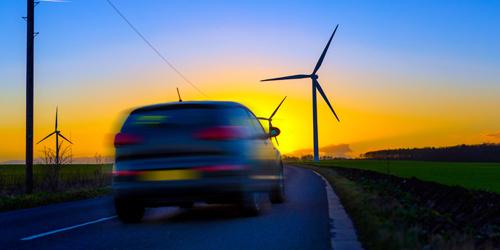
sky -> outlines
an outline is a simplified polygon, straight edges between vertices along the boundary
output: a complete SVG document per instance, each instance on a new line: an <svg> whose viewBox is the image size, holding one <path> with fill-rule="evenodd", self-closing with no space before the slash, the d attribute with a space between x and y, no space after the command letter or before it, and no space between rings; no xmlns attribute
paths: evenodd
<svg viewBox="0 0 500 250"><path fill-rule="evenodd" d="M273 124L281 129L279 150L284 154L304 154L312 151L312 109L310 80L300 80L260 83L260 79L286 75L311 73L336 24L340 25L319 73L319 80L342 122L337 122L322 99L318 99L319 142L322 153L353 156L376 149L500 142L500 10L500 1L423 1L377 1L367 0L345 1L207 1L113 0L113 2L159 51L202 91L201 93L187 83L161 60L125 23L104 0L72 0L63 2L41 2L35 9L35 30L39 33L35 40L35 142L53 131L55 108L59 107L59 126L63 134L74 142L72 149L74 157L113 154L112 139L127 111L138 106L177 100L175 88L179 86L184 100L229 100L243 103L260 116L269 115L284 96L289 96L276 116ZM0 9L0 161L24 159L25 141L25 69L26 23L21 17L26 15L26 2L18 0L1 0ZM54 147L52 139L35 146L35 157L40 156L43 147Z"/></svg>

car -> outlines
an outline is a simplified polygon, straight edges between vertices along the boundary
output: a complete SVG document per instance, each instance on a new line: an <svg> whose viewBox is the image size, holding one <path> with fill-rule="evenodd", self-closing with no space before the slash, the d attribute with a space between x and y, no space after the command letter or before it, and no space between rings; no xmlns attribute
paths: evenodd
<svg viewBox="0 0 500 250"><path fill-rule="evenodd" d="M191 101L158 104L137 108L128 115L119 132L115 136L115 159L112 186L117 217L124 222L141 222L146 207L175 206L187 208L198 202L229 204L240 204L246 215L257 215L261 210L263 202L268 196L272 203L281 203L285 200L284 172L280 152L274 146L270 139L280 134L280 129L273 127L269 128L267 133L253 112L243 105L235 102L209 101Z"/></svg>

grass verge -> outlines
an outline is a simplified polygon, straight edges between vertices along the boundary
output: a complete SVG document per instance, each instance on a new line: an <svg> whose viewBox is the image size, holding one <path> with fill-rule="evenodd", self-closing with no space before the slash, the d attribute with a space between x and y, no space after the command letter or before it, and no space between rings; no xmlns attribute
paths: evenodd
<svg viewBox="0 0 500 250"><path fill-rule="evenodd" d="M56 167L53 165L34 165L33 169L34 193L45 192L56 192L74 190L80 190L91 189L109 186L111 182L111 176L112 164L76 164L72 165L63 165ZM25 186L25 165L0 165L0 196L11 196L24 194Z"/></svg>
<svg viewBox="0 0 500 250"><path fill-rule="evenodd" d="M5 211L33 207L55 203L90 198L110 193L112 164L76 164L74 165L63 165L59 166L49 165L34 165L33 172L34 185L33 194L25 194L25 165L0 165L0 211Z"/></svg>
<svg viewBox="0 0 500 250"><path fill-rule="evenodd" d="M419 204L411 194L395 188L389 182L367 180L363 181L353 181L340 174L333 168L321 167L306 165L301 166L313 169L325 177L334 188L342 203L351 217L357 230L359 239L365 249L489 249L495 249L491 239L482 240L477 238L477 235L465 228L458 228L446 227L454 223L449 216L433 209Z"/></svg>
<svg viewBox="0 0 500 250"><path fill-rule="evenodd" d="M385 218L385 213L391 210L389 207L396 207L399 205L397 201L392 200L390 201L380 202L381 198L377 193L371 192L367 192L359 185L341 176L331 169L326 169L318 167L306 166L313 169L325 177L334 188L342 203L350 215L357 230L358 236L362 244L365 249L409 249L409 246L416 245L408 239L413 238L409 232L396 232L396 226ZM379 206L380 203L389 205L382 207Z"/></svg>
<svg viewBox="0 0 500 250"><path fill-rule="evenodd" d="M88 189L78 190L73 190L53 193L51 192L40 192L32 194L27 194L11 196L0 196L0 211L4 211L28 208L62 202L69 201L91 198L111 193L111 188L107 187L103 187L99 188Z"/></svg>

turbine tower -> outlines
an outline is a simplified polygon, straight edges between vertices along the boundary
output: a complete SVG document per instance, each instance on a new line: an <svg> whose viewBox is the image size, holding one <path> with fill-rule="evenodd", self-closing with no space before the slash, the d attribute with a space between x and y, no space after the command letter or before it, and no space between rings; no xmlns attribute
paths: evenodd
<svg viewBox="0 0 500 250"><path fill-rule="evenodd" d="M267 117L256 117L261 120L265 120L268 121L268 124L270 130L272 126L272 121L273 117L277 112L280 107L287 97L288 96L285 96L273 112L270 117L266 118ZM279 141L278 143L277 137L274 137L278 146L279 146Z"/></svg>
<svg viewBox="0 0 500 250"><path fill-rule="evenodd" d="M303 74L274 78L262 80L260 81L269 81L286 80L299 79L310 78L312 81L312 98L313 120L313 127L314 149L314 161L319 161L318 135L317 110L317 101L316 92L318 91L329 107L336 119L340 122L340 120L334 110L322 88L319 82L317 73L322 64L331 42L336 32L339 25L337 25L334 30L329 40L318 61L312 73L310 74Z"/></svg>
<svg viewBox="0 0 500 250"><path fill-rule="evenodd" d="M71 144L72 144L72 142L62 135L61 131L58 130L58 108L56 107L55 126L55 130L51 133L38 142L36 143L38 144L45 140L51 136L55 134L56 136L56 157L55 161L56 165L59 165L59 137L60 137L65 140Z"/></svg>

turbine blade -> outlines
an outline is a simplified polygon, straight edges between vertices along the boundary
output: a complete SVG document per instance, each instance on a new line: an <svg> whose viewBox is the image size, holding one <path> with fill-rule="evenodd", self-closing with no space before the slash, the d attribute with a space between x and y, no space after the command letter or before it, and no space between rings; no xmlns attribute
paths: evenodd
<svg viewBox="0 0 500 250"><path fill-rule="evenodd" d="M316 81L315 79L314 84L316 84L316 86L321 95L333 113L336 119L340 122L340 120L337 115L329 101L326 95L320 85L318 81Z"/></svg>
<svg viewBox="0 0 500 250"><path fill-rule="evenodd" d="M319 69L322 64L323 61L329 48L331 42L336 32L339 25L337 23L337 25L334 30L328 42L319 59L316 65L312 74L314 75Z"/></svg>
<svg viewBox="0 0 500 250"><path fill-rule="evenodd" d="M56 133L55 131L51 133L35 144L39 144L40 143L51 136L52 135Z"/></svg>
<svg viewBox="0 0 500 250"><path fill-rule="evenodd" d="M72 142L65 137L60 133L59 132L59 136L60 136L65 140L69 142L70 144L74 144Z"/></svg>
<svg viewBox="0 0 500 250"><path fill-rule="evenodd" d="M277 137L278 136L274 137L277 144L279 147L279 143Z"/></svg>
<svg viewBox="0 0 500 250"><path fill-rule="evenodd" d="M269 118L263 117L257 117L257 119L262 120L269 120Z"/></svg>
<svg viewBox="0 0 500 250"><path fill-rule="evenodd" d="M269 118L270 119L274 118L273 117L276 113L280 107L287 97L288 96L285 96L276 108Z"/></svg>
<svg viewBox="0 0 500 250"><path fill-rule="evenodd" d="M294 75L282 77L266 79L260 81L262 82L267 81L286 80L297 79L310 78L310 75L300 74L298 75Z"/></svg>

